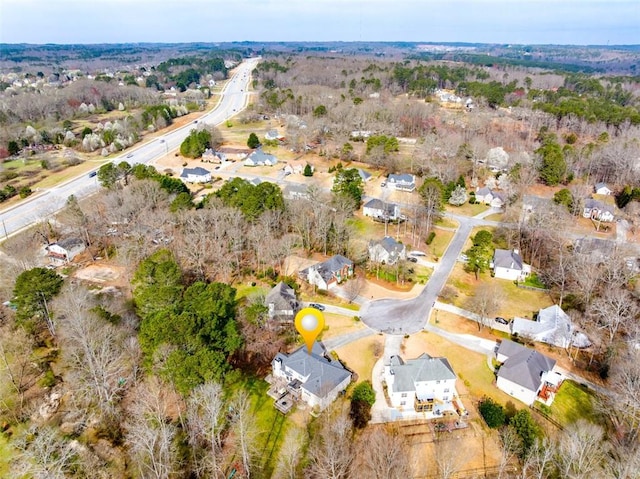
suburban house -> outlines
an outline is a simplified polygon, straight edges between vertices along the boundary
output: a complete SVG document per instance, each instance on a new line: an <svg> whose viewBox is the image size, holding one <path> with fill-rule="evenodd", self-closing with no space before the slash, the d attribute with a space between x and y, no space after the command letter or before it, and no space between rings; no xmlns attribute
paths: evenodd
<svg viewBox="0 0 640 479"><path fill-rule="evenodd" d="M83 252L86 248L85 242L79 238L68 238L54 243L52 243L46 246L47 254L50 261L55 264L65 264L70 262L79 254Z"/></svg>
<svg viewBox="0 0 640 479"><path fill-rule="evenodd" d="M287 413L296 401L302 401L311 406L322 410L329 406L337 397L340 392L344 391L351 381L352 375L350 371L346 369L340 361L331 358L324 347L320 342L314 342L311 354L309 353L306 345L301 347L289 354L279 352L272 361L272 375L268 379L273 383L269 393L276 398L275 407L283 413Z"/></svg>
<svg viewBox="0 0 640 479"><path fill-rule="evenodd" d="M603 202L592 198L587 198L585 201L583 211L583 217L593 219L604 222L612 222L614 219L614 207Z"/></svg>
<svg viewBox="0 0 640 479"><path fill-rule="evenodd" d="M280 141L285 139L286 138L282 135L278 133L277 129L271 129L265 133L264 138L269 141L278 140Z"/></svg>
<svg viewBox="0 0 640 479"><path fill-rule="evenodd" d="M417 412L423 412L438 416L442 415L448 411L463 415L465 412L456 390L456 376L450 364L446 358L434 358L425 353L414 359L410 359L405 362L400 356L391 356L389 363L384 367L384 380L387 387L387 391L392 407L400 409L412 409Z"/></svg>
<svg viewBox="0 0 640 479"><path fill-rule="evenodd" d="M295 290L281 280L265 297L265 304L268 308L268 315L269 319L273 319L281 321L293 321L296 314L300 308L300 305L296 297Z"/></svg>
<svg viewBox="0 0 640 479"><path fill-rule="evenodd" d="M610 190L606 184L602 182L600 182L595 184L594 189L595 189L595 193L601 195L610 195L612 194L612 190Z"/></svg>
<svg viewBox="0 0 640 479"><path fill-rule="evenodd" d="M523 220L527 220L530 215L535 212L538 213L542 212L547 213L554 203L553 203L552 199L533 195L524 195L522 199L522 210Z"/></svg>
<svg viewBox="0 0 640 479"><path fill-rule="evenodd" d="M227 161L227 158L225 153L208 148L202 155L202 161L204 162L217 163L221 163Z"/></svg>
<svg viewBox="0 0 640 479"><path fill-rule="evenodd" d="M184 168L180 174L180 178L184 181L191 183L204 183L211 182L211 172L201 167L197 167L193 168Z"/></svg>
<svg viewBox="0 0 640 479"><path fill-rule="evenodd" d="M274 166L278 162L277 158L273 155L266 153L259 148L254 151L245 159L244 164L246 166Z"/></svg>
<svg viewBox="0 0 640 479"><path fill-rule="evenodd" d="M372 199L363 205L363 215L382 221L393 221L400 218L400 207L396 204L390 203L386 203L378 199Z"/></svg>
<svg viewBox="0 0 640 479"><path fill-rule="evenodd" d="M386 185L393 189L400 191L404 191L411 192L415 190L416 186L415 180L415 176L410 174L390 174L387 179Z"/></svg>
<svg viewBox="0 0 640 479"><path fill-rule="evenodd" d="M406 248L404 244L398 242L393 238L389 236L385 236L382 240L372 240L368 246L369 256L372 262L392 265L401 259L406 259Z"/></svg>
<svg viewBox="0 0 640 479"><path fill-rule="evenodd" d="M491 206L495 208L502 208L505 204L505 196L501 193L491 189L487 187L478 188L475 195L477 201Z"/></svg>
<svg viewBox="0 0 640 479"><path fill-rule="evenodd" d="M358 173L364 183L365 183L370 180L371 180L372 176L370 173L360 168L358 168Z"/></svg>
<svg viewBox="0 0 640 479"><path fill-rule="evenodd" d="M542 402L549 406L552 402L563 381L562 375L554 371L556 361L535 351L510 340L502 340L497 350L496 357L497 361L502 363L498 370L496 383L497 387L511 396L530 406L537 400Z"/></svg>
<svg viewBox="0 0 640 479"><path fill-rule="evenodd" d="M523 281L531 272L531 266L524 263L517 249L512 250L496 249L492 260L490 266L493 271L496 278L505 279L515 281Z"/></svg>
<svg viewBox="0 0 640 479"><path fill-rule="evenodd" d="M320 289L327 290L346 280L353 275L353 262L347 258L341 255L336 255L323 262L311 266L299 272L299 276L312 285L316 286Z"/></svg>
<svg viewBox="0 0 640 479"><path fill-rule="evenodd" d="M307 186L298 184L288 183L283 190L283 194L284 198L291 200L302 199L310 199L310 197Z"/></svg>
<svg viewBox="0 0 640 479"><path fill-rule="evenodd" d="M292 160L284 166L283 170L285 173L285 175L294 174L303 174L306 166L308 164L306 160ZM313 173L315 170L314 165L309 165Z"/></svg>
<svg viewBox="0 0 640 479"><path fill-rule="evenodd" d="M585 334L577 331L568 315L557 305L554 305L540 310L535 320L530 320L525 318L515 317L511 325L511 334L563 348L567 348L571 346L582 348L590 347L591 343Z"/></svg>

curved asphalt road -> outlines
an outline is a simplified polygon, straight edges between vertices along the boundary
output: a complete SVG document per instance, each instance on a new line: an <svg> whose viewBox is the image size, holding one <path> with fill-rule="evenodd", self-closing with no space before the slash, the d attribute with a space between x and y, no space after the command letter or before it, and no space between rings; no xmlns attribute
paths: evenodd
<svg viewBox="0 0 640 479"><path fill-rule="evenodd" d="M377 331L389 334L412 334L424 329L438 295L445 284L457 260L472 229L478 221L464 216L457 218L460 224L445 253L423 291L415 298L407 300L387 299L374 300L364 304L360 311L360 318L368 326Z"/></svg>
<svg viewBox="0 0 640 479"><path fill-rule="evenodd" d="M214 125L220 124L244 109L248 102L249 95L248 88L252 71L261 58L254 58L246 60L238 66L222 90L220 100L216 107L193 122L140 145L113 159L114 164L123 161L133 164L140 163L149 164L179 146L193 128L199 123ZM85 197L97 191L100 187L96 177L85 173L73 179L41 192L0 213L0 241L15 233L49 217L64 207L68 196Z"/></svg>

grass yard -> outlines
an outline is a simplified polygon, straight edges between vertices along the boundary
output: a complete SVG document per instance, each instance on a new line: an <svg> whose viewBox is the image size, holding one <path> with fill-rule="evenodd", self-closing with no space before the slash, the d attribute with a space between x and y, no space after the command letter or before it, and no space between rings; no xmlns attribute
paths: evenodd
<svg viewBox="0 0 640 479"><path fill-rule="evenodd" d="M277 462L278 454L287 430L290 425L288 418L276 410L273 405L273 399L267 395L268 385L264 380L256 378L243 378L240 382L230 385L232 392L242 388L249 392L251 404L251 414L258 432L256 443L258 453L260 473L256 477L271 477ZM235 454L237 460L239 455Z"/></svg>
<svg viewBox="0 0 640 479"><path fill-rule="evenodd" d="M432 254L434 258L441 258L444 254L454 235L454 232L440 229L435 229L436 236L430 245L426 246L427 250Z"/></svg>
<svg viewBox="0 0 640 479"><path fill-rule="evenodd" d="M567 425L581 418L584 418L594 422L599 422L596 414L594 410L594 396L592 392L573 381L565 379L550 408L550 416L563 425Z"/></svg>
<svg viewBox="0 0 640 479"><path fill-rule="evenodd" d="M365 328L365 324L360 321L356 321L353 317L351 317L330 313L324 313L325 323L325 328L322 333L322 339L326 339L359 330ZM354 316L356 315L354 311Z"/></svg>
<svg viewBox="0 0 640 479"><path fill-rule="evenodd" d="M441 220L436 222L435 225L437 229L437 227L446 228L452 228L456 229L459 227L459 223L457 221L450 218L443 217Z"/></svg>
<svg viewBox="0 0 640 479"><path fill-rule="evenodd" d="M337 349L336 352L339 358L344 362L346 366L358 375L358 381L371 380L373 367L384 351L384 336L380 335L374 335L356 341Z"/></svg>
<svg viewBox="0 0 640 479"><path fill-rule="evenodd" d="M468 202L460 206L454 206L449 204L445 205L445 210L448 212L465 216L473 217L491 208L487 205L483 204L472 204Z"/></svg>
<svg viewBox="0 0 640 479"><path fill-rule="evenodd" d="M233 287L236 289L236 298L239 299L245 297L249 297L257 295L265 295L269 292L271 288L267 286L261 285L252 286L251 283L244 282Z"/></svg>

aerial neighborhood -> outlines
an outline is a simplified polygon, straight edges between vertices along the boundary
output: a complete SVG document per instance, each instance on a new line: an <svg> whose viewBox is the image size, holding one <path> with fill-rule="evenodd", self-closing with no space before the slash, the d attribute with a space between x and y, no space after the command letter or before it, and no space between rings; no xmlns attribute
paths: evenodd
<svg viewBox="0 0 640 479"><path fill-rule="evenodd" d="M210 44L87 46L92 55L61 44L37 51L25 44L8 50L0 64L0 393L0 477L427 478L634 478L640 468L638 425L640 378L640 102L634 50L592 47L575 49L489 45L373 44L246 43ZM598 56L598 75L587 67Z"/></svg>

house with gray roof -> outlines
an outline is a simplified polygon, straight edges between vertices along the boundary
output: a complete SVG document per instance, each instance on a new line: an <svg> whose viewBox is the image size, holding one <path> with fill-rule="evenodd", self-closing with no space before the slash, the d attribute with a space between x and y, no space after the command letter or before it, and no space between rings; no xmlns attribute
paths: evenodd
<svg viewBox="0 0 640 479"><path fill-rule="evenodd" d="M599 238L584 236L586 237L579 238L574 241L573 248L574 252L586 256L595 263L599 263L609 259L617 250L617 245L616 241Z"/></svg>
<svg viewBox="0 0 640 479"><path fill-rule="evenodd" d="M380 221L394 221L400 218L400 208L397 204L391 203L387 203L379 199L372 199L363 205L363 212L364 216L368 216Z"/></svg>
<svg viewBox="0 0 640 479"><path fill-rule="evenodd" d="M292 322L296 314L300 308L300 304L297 299L295 290L281 280L268 294L265 299L265 304L268 309L268 317L272 320Z"/></svg>
<svg viewBox="0 0 640 479"><path fill-rule="evenodd" d="M280 404L288 405L286 398L303 401L312 407L316 407L322 410L329 406L337 397L340 392L345 390L351 381L352 375L340 361L331 358L324 347L320 342L314 342L311 354L305 345L288 354L279 352L272 361L272 376L274 382L279 382L278 390L279 396L276 401L276 408Z"/></svg>
<svg viewBox="0 0 640 479"><path fill-rule="evenodd" d="M372 178L372 175L368 172L367 171L360 168L358 168L358 173L364 184Z"/></svg>
<svg viewBox="0 0 640 479"><path fill-rule="evenodd" d="M83 252L86 248L85 242L79 238L67 238L54 243L52 243L46 246L47 256L52 264L56 264L57 265L69 263L79 254Z"/></svg>
<svg viewBox="0 0 640 479"><path fill-rule="evenodd" d="M577 330L570 318L557 304L552 306L539 310L538 314L535 320L530 320L526 318L515 317L511 325L511 330L512 334L535 341L541 342L566 349L570 346L581 348L589 347L591 343L587 336L583 333Z"/></svg>
<svg viewBox="0 0 640 479"><path fill-rule="evenodd" d="M491 206L495 208L502 208L506 202L506 198L504 194L498 191L491 189L487 187L477 188L475 196L477 201Z"/></svg>
<svg viewBox="0 0 640 479"><path fill-rule="evenodd" d="M244 163L245 166L273 166L277 164L278 160L273 154L266 153L260 148L258 148L249 155L246 159Z"/></svg>
<svg viewBox="0 0 640 479"><path fill-rule="evenodd" d="M369 257L372 262L390 265L394 264L399 260L406 259L406 248L404 244L400 243L390 236L386 236L379 240L371 240L368 246Z"/></svg>
<svg viewBox="0 0 640 479"><path fill-rule="evenodd" d="M614 207L601 201L591 198L587 198L584 203L583 212L583 218L589 218L604 222L611 222L615 219L614 212Z"/></svg>
<svg viewBox="0 0 640 479"><path fill-rule="evenodd" d="M291 200L301 199L305 199L309 200L310 196L307 185L292 183L287 183L283 190L283 194L284 198Z"/></svg>
<svg viewBox="0 0 640 479"><path fill-rule="evenodd" d="M603 195L611 195L613 191L609 189L606 183L602 182L597 182L594 187L595 191L596 194Z"/></svg>
<svg viewBox="0 0 640 479"><path fill-rule="evenodd" d="M446 411L453 411L461 414L464 410L456 390L456 375L452 367L446 358L434 358L425 353L416 358L405 361L399 356L391 356L389 364L385 365L384 379L391 404L394 408L427 413L437 417Z"/></svg>
<svg viewBox="0 0 640 479"><path fill-rule="evenodd" d="M404 191L411 192L416 189L415 176L410 174L390 174L387 179L386 184L388 187L399 191Z"/></svg>
<svg viewBox="0 0 640 479"><path fill-rule="evenodd" d="M556 361L534 350L509 340L503 340L498 347L496 354L497 361L502 363L498 370L496 383L497 387L511 396L530 406L537 400L549 405L553 402L555 395L563 381L563 376L554 370Z"/></svg>
<svg viewBox="0 0 640 479"><path fill-rule="evenodd" d="M318 287L319 289L328 290L345 281L353 275L353 262L347 258L341 255L335 255L325 261L311 266L300 271L299 276L310 284Z"/></svg>
<svg viewBox="0 0 640 479"><path fill-rule="evenodd" d="M531 272L531 266L524 263L518 249L510 250L496 249L492 260L490 266L493 271L496 278L505 279L513 281L523 281Z"/></svg>
<svg viewBox="0 0 640 479"><path fill-rule="evenodd" d="M193 168L184 168L180 175L180 179L187 182L192 183L206 183L211 181L211 172L201 167L197 167Z"/></svg>

